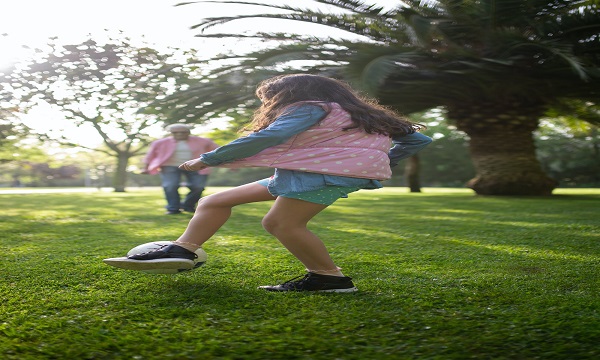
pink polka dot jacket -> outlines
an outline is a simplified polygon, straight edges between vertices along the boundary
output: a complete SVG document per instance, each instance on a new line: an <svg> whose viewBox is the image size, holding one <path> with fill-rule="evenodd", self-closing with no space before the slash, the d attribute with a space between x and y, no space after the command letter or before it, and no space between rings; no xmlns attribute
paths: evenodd
<svg viewBox="0 0 600 360"><path fill-rule="evenodd" d="M381 180L385 180L391 177L390 159L388 155L392 142L390 137L377 134L368 134L359 129L342 130L352 125L350 115L336 103L330 103L332 110L324 119L301 132L292 136L282 143L267 148L251 156L234 160L217 166L234 168L247 167L267 167L302 171L332 175Z"/></svg>

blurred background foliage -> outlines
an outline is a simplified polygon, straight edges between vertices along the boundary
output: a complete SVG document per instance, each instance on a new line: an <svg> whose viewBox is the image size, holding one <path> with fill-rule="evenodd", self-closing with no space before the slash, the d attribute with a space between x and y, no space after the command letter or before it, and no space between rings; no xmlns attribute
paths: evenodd
<svg viewBox="0 0 600 360"><path fill-rule="evenodd" d="M128 186L158 186L159 178L139 174L141 159L151 141L166 135L161 128L173 122L196 124L195 134L209 136L222 145L237 137L258 104L252 91L263 78L287 72L319 73L344 79L387 105L404 111L413 121L427 124L426 134L435 141L418 155L420 186L466 186L489 193L510 194L525 183L536 196L536 185L582 187L600 185L599 83L600 73L600 13L596 1L509 1L505 2L407 1L392 10L349 0L315 0L307 3L326 4L343 12L324 12L285 5L265 5L258 2L244 2L257 6L257 15L235 15L204 19L192 27L201 31L199 36L216 38L259 39L264 45L249 53L202 58L199 51L170 48L160 50L122 34L66 45L50 38L47 49L36 49L34 57L9 69L0 69L0 186L110 186L121 192ZM340 40L324 37L276 33L209 33L205 30L247 18L275 19L317 24L362 36L363 40ZM66 137L60 125L40 133L24 124L21 116L44 103L77 128L93 129L102 141L97 145L84 136L76 139ZM270 175L270 169L214 170L208 185L236 185ZM405 166L400 165L387 185L408 186ZM187 3L191 10L206 2ZM265 6L282 14L263 13Z"/></svg>
<svg viewBox="0 0 600 360"><path fill-rule="evenodd" d="M116 165L113 157L87 151L72 152L70 147L58 146L47 148L36 145L36 139L23 138L18 146L2 146L0 154L3 160L0 164L0 187L14 186L15 177L21 186L89 186L112 187L112 173ZM588 123L561 118L545 118L535 136L538 157L545 171L558 181L561 187L600 187L600 135L597 128ZM448 124L442 110L435 110L412 118L428 125L428 129L424 133L436 139L429 147L420 153L420 171L421 185L427 187L462 187L476 173L468 155L468 137ZM209 186L233 186L270 176L272 169L246 169L232 170L215 168L209 179ZM159 176L140 175L141 161L141 154L133 158L128 169L128 186L160 186ZM239 135L237 131L238 125L233 128L217 130L197 135L212 137L218 144L224 144ZM407 186L402 163L394 169L392 179L387 182L385 186ZM14 137L11 141L18 141Z"/></svg>

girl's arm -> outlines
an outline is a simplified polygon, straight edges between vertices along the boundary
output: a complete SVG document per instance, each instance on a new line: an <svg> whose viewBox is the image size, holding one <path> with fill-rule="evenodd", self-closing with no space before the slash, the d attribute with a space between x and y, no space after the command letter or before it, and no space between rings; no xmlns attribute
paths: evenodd
<svg viewBox="0 0 600 360"><path fill-rule="evenodd" d="M233 141L210 152L202 154L199 160L203 163L209 166L214 166L240 159L246 158L256 154L267 148L283 143L293 136L305 131L319 122L326 114L325 110L319 106L313 105L301 105L294 109L290 112L277 118L274 122L264 129Z"/></svg>
<svg viewBox="0 0 600 360"><path fill-rule="evenodd" d="M392 138L393 145L388 154L390 161L390 166L393 167L397 165L401 160L409 157L415 154L432 142L432 138L416 132L415 133Z"/></svg>

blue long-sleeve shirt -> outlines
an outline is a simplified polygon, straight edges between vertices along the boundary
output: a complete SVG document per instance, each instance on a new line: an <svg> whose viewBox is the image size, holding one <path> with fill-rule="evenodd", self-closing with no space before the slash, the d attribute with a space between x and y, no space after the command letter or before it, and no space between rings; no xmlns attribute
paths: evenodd
<svg viewBox="0 0 600 360"><path fill-rule="evenodd" d="M326 112L319 106L306 104L296 107L291 111L279 117L266 128L259 131L233 141L201 156L200 160L210 166L215 166L252 156L270 147L284 143L289 139L315 125L326 116ZM276 196L290 192L302 192L316 190L330 185L371 189L382 188L381 183L376 180L330 175L283 169L275 169L275 173L269 182L268 188L270 193ZM388 154L391 166L397 165L402 159L412 156L431 142L430 138L419 133L415 133L407 135L392 137L392 147Z"/></svg>

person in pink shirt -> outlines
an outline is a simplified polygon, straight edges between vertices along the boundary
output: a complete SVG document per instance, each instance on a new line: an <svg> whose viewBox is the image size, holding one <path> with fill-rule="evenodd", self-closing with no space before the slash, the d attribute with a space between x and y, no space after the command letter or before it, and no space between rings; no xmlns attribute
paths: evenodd
<svg viewBox="0 0 600 360"><path fill-rule="evenodd" d="M181 213L181 211L194 212L197 203L201 197L208 179L209 169L195 170L185 170L178 167L181 163L198 157L202 154L216 149L218 145L210 139L191 135L191 128L185 124L173 124L166 127L172 136L151 142L150 148L144 159L145 167L143 173L150 174L160 174L162 185L167 202L166 209L166 214L172 215ZM179 190L183 177L190 191L182 202Z"/></svg>

